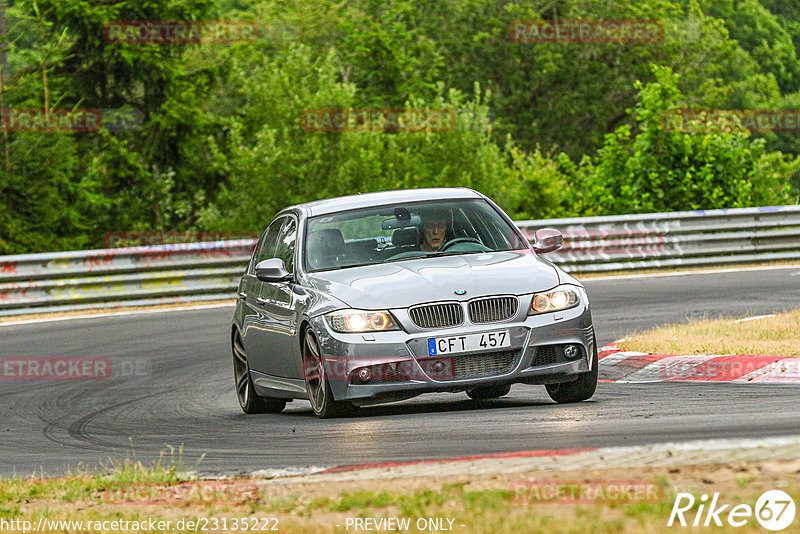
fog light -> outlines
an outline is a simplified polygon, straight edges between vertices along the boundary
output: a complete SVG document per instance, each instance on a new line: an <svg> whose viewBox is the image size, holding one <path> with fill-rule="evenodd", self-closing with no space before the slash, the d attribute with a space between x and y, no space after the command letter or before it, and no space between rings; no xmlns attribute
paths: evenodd
<svg viewBox="0 0 800 534"><path fill-rule="evenodd" d="M567 358L572 359L576 358L580 355L580 351L577 345L566 345L564 348L564 353Z"/></svg>
<svg viewBox="0 0 800 534"><path fill-rule="evenodd" d="M444 371L446 367L445 363L441 361L436 361L432 366L432 370L437 373L440 373Z"/></svg>
<svg viewBox="0 0 800 534"><path fill-rule="evenodd" d="M372 372L369 367L358 368L357 375L358 379L362 382L368 382L372 380Z"/></svg>

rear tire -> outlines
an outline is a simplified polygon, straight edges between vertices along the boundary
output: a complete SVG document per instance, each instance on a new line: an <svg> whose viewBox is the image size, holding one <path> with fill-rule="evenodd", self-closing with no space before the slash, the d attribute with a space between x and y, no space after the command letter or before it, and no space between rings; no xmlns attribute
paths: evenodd
<svg viewBox="0 0 800 534"><path fill-rule="evenodd" d="M584 401L592 397L596 389L598 377L598 356L596 342L593 351L592 368L590 372L583 373L576 381L557 384L550 384L546 385L547 391L552 400L558 403L572 403Z"/></svg>
<svg viewBox="0 0 800 534"><path fill-rule="evenodd" d="M345 401L338 401L334 399L329 383L318 341L312 329L308 328L305 333L303 344L303 368L305 376L308 397L315 415L322 419L332 418L353 415L356 409L352 403Z"/></svg>
<svg viewBox="0 0 800 534"><path fill-rule="evenodd" d="M241 409L247 414L272 413L279 413L284 409L287 401L280 399L260 397L255 391L245 350L238 330L233 336L232 345L234 372L234 376L237 396Z"/></svg>
<svg viewBox="0 0 800 534"><path fill-rule="evenodd" d="M467 395L474 400L486 400L498 398L505 396L510 392L511 386L509 383L504 385L488 386L475 388L467 391Z"/></svg>

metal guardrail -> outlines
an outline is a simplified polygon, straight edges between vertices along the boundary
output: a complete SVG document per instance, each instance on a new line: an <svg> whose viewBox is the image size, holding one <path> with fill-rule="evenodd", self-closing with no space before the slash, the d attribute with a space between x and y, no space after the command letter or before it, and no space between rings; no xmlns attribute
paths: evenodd
<svg viewBox="0 0 800 534"><path fill-rule="evenodd" d="M537 228L553 227L563 231L566 243L560 250L546 257L568 272L608 272L612 271L745 263L800 259L800 205L789 206L704 210L664 213L524 221L517 222L518 226L530 239Z"/></svg>
<svg viewBox="0 0 800 534"><path fill-rule="evenodd" d="M49 311L103 308L149 304L231 299L255 243L254 238L227 241L7 256L0 256L0 316ZM568 272L602 272L684 266L720 265L781 260L800 260L800 210L799 206L786 206L597 217L520 221L516 224L530 239L538 228L555 227L565 234L564 248L546 256Z"/></svg>
<svg viewBox="0 0 800 534"><path fill-rule="evenodd" d="M32 312L82 309L141 304L171 303L198 300L231 299L255 244L254 238L216 242L192 243L24 255L0 256L0 315L13 315Z"/></svg>

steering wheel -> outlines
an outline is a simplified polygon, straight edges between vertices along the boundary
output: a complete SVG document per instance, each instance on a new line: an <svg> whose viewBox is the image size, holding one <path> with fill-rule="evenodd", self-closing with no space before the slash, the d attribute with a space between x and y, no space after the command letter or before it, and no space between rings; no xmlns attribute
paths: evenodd
<svg viewBox="0 0 800 534"><path fill-rule="evenodd" d="M458 237L460 238L455 238L448 241L441 246L438 251L442 252L450 248L455 245L462 243L474 243L484 246L479 239L471 237Z"/></svg>

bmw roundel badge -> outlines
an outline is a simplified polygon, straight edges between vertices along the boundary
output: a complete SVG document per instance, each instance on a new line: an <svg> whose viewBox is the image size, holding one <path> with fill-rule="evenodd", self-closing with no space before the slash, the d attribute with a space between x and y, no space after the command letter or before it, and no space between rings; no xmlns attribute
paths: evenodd
<svg viewBox="0 0 800 534"><path fill-rule="evenodd" d="M464 289L458 289L453 292L457 295L464 295L468 292Z"/></svg>

